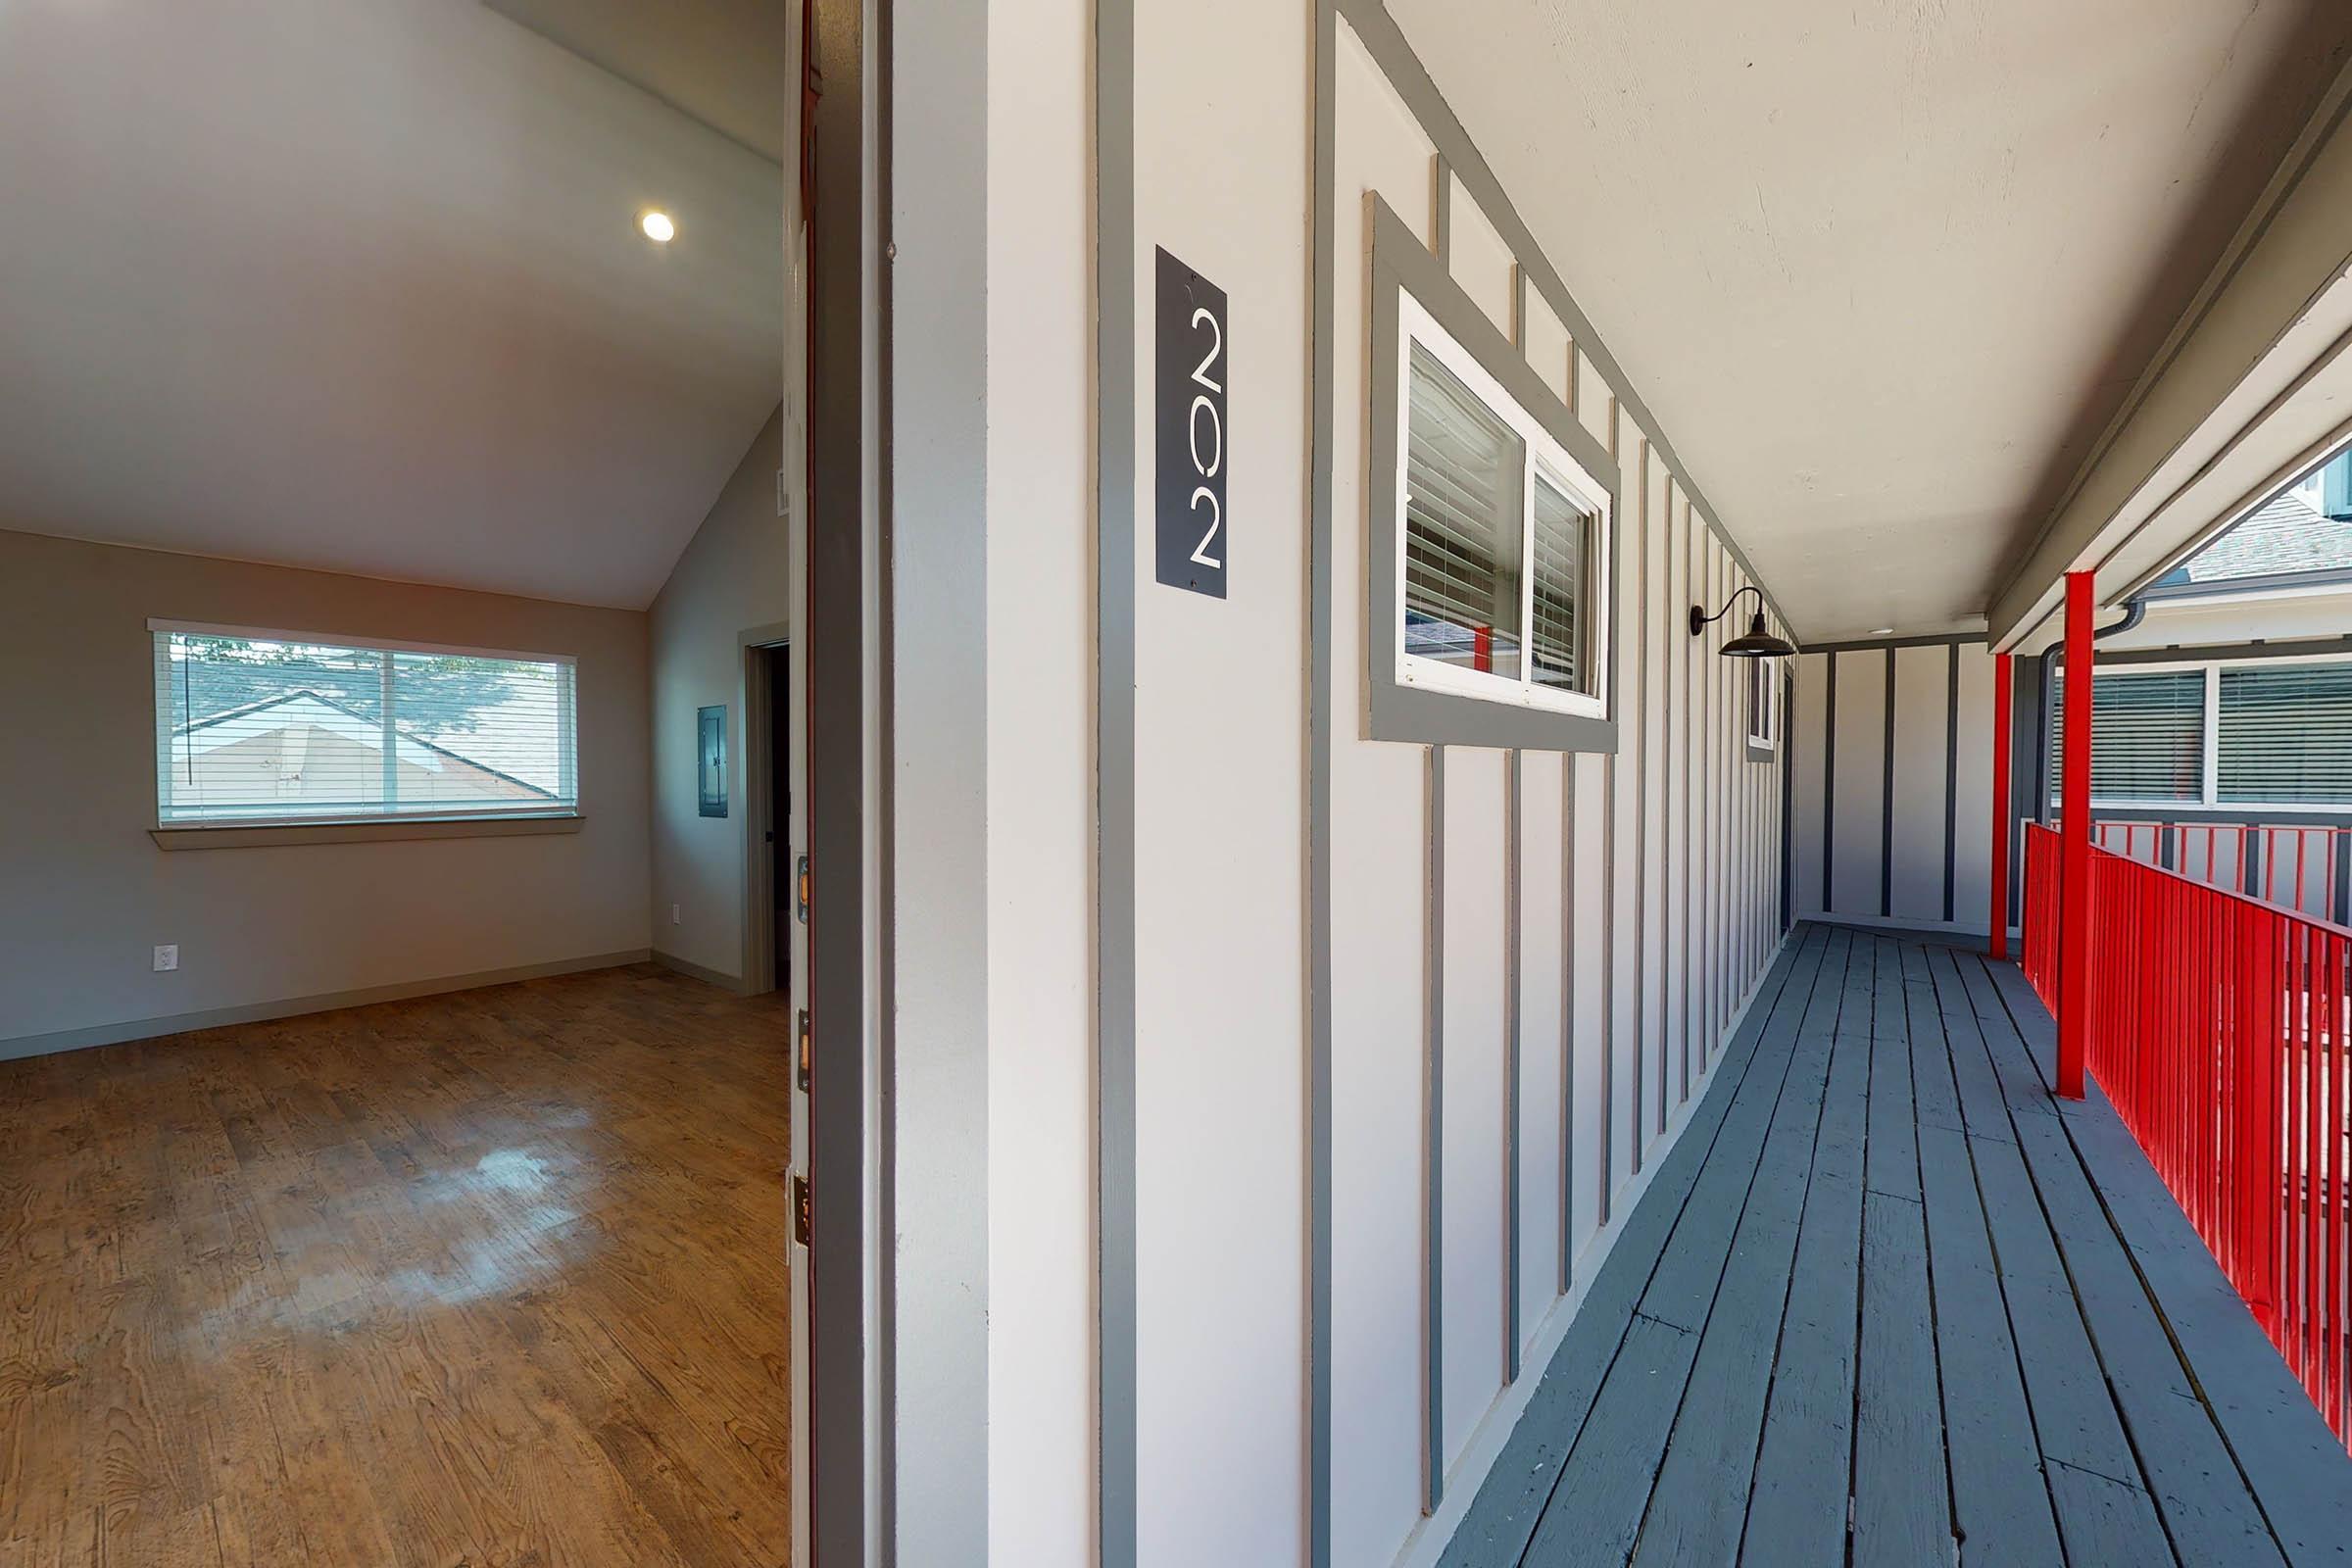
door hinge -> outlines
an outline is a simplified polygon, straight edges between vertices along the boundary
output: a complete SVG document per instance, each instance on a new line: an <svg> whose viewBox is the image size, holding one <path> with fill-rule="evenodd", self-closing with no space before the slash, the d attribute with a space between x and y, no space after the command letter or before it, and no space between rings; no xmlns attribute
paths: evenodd
<svg viewBox="0 0 2352 1568"><path fill-rule="evenodd" d="M807 1095L811 1089L812 1036L810 1013L805 1008L799 1010L797 1017L797 1083L799 1091Z"/></svg>
<svg viewBox="0 0 2352 1568"><path fill-rule="evenodd" d="M796 912L799 923L808 924L809 917L811 891L811 873L809 858L805 854L798 858L796 865Z"/></svg>
<svg viewBox="0 0 2352 1568"><path fill-rule="evenodd" d="M812 1224L812 1204L809 1181L805 1175L797 1173L792 1178L791 1200L792 1203L794 1239L804 1249L810 1247Z"/></svg>

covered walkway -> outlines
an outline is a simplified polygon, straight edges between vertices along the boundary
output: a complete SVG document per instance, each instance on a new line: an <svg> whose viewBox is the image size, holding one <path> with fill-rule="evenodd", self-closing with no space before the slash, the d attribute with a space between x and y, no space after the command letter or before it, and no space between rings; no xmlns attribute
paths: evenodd
<svg viewBox="0 0 2352 1568"><path fill-rule="evenodd" d="M1443 1561L1451 1568L1639 1564L2306 1564L2352 1562L2352 1466L2096 1090L2077 1103L2050 1095L2050 1019L2015 968L1949 946L1808 924L1776 963L1708 1096L1643 1198Z"/></svg>

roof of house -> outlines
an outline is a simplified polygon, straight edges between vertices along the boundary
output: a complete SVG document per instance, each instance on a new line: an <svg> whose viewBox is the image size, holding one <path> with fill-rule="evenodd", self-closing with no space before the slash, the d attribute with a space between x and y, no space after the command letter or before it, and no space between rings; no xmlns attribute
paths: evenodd
<svg viewBox="0 0 2352 1568"><path fill-rule="evenodd" d="M271 728L308 724L364 747L381 751L382 733L380 722L346 704L305 687L227 709L177 726L175 734L187 737L190 749L199 754L247 741L266 731L237 726L232 722L270 710ZM445 758L469 766L546 798L555 799L552 791L437 743L405 733L395 734L399 760L436 772L443 771Z"/></svg>
<svg viewBox="0 0 2352 1568"><path fill-rule="evenodd" d="M2290 489L2274 497L2221 534L2163 579L2166 585L2202 585L2251 578L2352 570L2352 520L2330 518L2313 507L2302 492Z"/></svg>

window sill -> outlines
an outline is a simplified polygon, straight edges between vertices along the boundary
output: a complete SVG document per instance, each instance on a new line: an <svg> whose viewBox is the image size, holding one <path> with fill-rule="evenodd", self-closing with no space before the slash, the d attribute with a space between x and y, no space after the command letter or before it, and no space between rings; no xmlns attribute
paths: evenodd
<svg viewBox="0 0 2352 1568"><path fill-rule="evenodd" d="M480 816L244 825L199 824L155 827L148 830L159 848L168 851L208 850L387 841L579 833L586 818L576 812L555 815Z"/></svg>

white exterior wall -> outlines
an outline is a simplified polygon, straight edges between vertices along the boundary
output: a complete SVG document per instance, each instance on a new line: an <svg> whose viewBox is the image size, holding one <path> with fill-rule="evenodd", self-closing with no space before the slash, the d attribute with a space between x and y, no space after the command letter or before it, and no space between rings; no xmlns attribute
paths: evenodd
<svg viewBox="0 0 2352 1568"><path fill-rule="evenodd" d="M1002 1304L989 1315L987 1468L989 1561L1010 1564L1085 1563L1093 1552L1095 1440L1095 1319L1093 864L1095 835L1091 288L1091 103L1086 89L1092 11L1086 0L1034 0L988 16L987 617L989 1272Z"/></svg>
<svg viewBox="0 0 2352 1568"><path fill-rule="evenodd" d="M1734 662L1716 658L1724 623L1696 643L1681 625L1695 583L1719 601L1742 578L1663 453L1570 337L1461 178L1442 167L1437 140L1342 17L1335 82L1332 504L1331 1024L1330 1563L1433 1561L1497 1451L1629 1210L1778 942L1779 766L1746 760ZM1436 246L1442 172L1448 273L1616 456L1623 473L1617 515L1620 751L1613 757L1443 747L1444 811L1430 813L1431 748L1367 739L1362 661L1367 506L1369 196L1375 194ZM1441 1038L1433 1044L1423 1023L1432 900L1443 909ZM1518 954L1516 1097L1511 1095L1505 950ZM1434 1189L1443 1223L1408 1251L1399 1217L1422 1213ZM1443 1072L1438 1139L1427 1140L1432 1046ZM1433 1447L1440 1464L1435 1511L1423 1513ZM1508 1336L1516 1250L1517 1378ZM1430 886L1430 835L1435 833L1444 882ZM1440 1374L1434 1399L1420 1378L1432 1361Z"/></svg>
<svg viewBox="0 0 2352 1568"><path fill-rule="evenodd" d="M1302 11L1286 18L1250 0L1142 4L1135 9L1135 709L1136 1422L1136 1562L1144 1568L1301 1559L1303 1546L1304 928L1306 450L1307 163L1311 31ZM1219 601L1153 582L1152 380L1155 246L1163 246L1229 293L1226 540L1230 597Z"/></svg>
<svg viewBox="0 0 2352 1568"><path fill-rule="evenodd" d="M1332 103L1333 332L1315 334L1315 5L1273 14L1250 0L1135 0L1131 270L1133 344L1132 405L1094 386L1088 301L1095 8L1057 1L988 14L986 145L984 789L918 775L929 757L962 758L972 706L949 650L944 579L972 551L956 491L920 480L925 427L965 431L963 342L925 338L964 319L943 297L951 239L903 211L896 270L897 548L938 557L899 575L901 654L921 656L897 694L898 1048L903 1085L948 1086L969 991L985 1023L985 1360L950 1403L982 1398L988 1559L1025 1564L1389 1564L1432 1561L1481 1482L1777 945L1778 768L1745 760L1722 623L1695 643L1682 627L1690 598L1728 594L1738 573L1662 441L1642 429L1504 237L1518 228L1440 167L1439 137L1341 18ZM1370 192L1436 249L1444 190L1450 274L1620 463L1616 625L1622 750L1612 757L1371 741L1364 682ZM1163 246L1229 293L1229 599L1189 595L1152 581L1153 248ZM901 1560L955 1562L943 1499L961 1430L906 1431L959 1348L914 1345L906 1306L956 1322L936 1289L907 1290L926 1258L901 1235L897 1408ZM1095 408L1133 413L1133 609L1096 598ZM1102 977L1133 963L1133 1320L1100 1265L1100 1236L1116 1230L1118 1118L1097 1097L1121 1035ZM1097 792L1105 749L1125 745L1100 686L1111 638L1133 639L1133 792ZM970 153L910 134L934 118L901 102L898 195L954 178ZM936 1229L941 1157L900 1147L898 1210ZM936 884L977 901L963 936L908 904ZM1102 1419L1132 1331L1133 1421ZM1327 353L1334 415L1327 448L1313 445L1312 396ZM1316 562L1316 468L1329 464L1329 559ZM1331 574L1326 656L1312 615L1317 565ZM1329 1171L1328 1252L1310 1208L1320 1160ZM1330 717L1328 772L1313 779L1316 697ZM1328 1101L1313 1102L1319 1022L1330 1039ZM940 64L902 17L900 55ZM1131 884L1102 848L1132 835ZM1310 984L1317 943L1329 944L1329 989ZM1130 909L1132 951L1105 947ZM1117 1527L1132 1473L1133 1534Z"/></svg>

